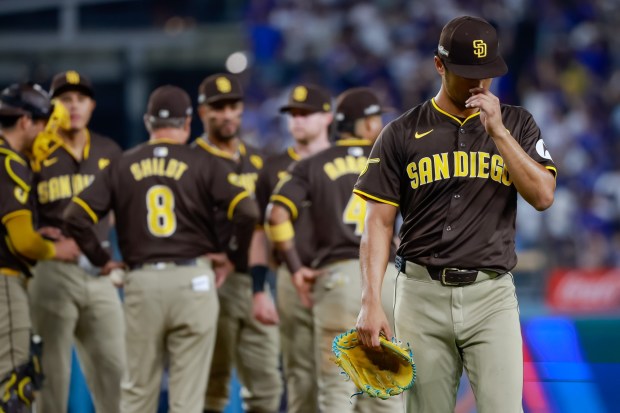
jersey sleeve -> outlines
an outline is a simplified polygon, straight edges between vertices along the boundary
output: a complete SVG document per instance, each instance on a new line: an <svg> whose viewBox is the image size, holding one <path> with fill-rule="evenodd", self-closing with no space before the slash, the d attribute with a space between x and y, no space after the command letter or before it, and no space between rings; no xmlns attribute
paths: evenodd
<svg viewBox="0 0 620 413"><path fill-rule="evenodd" d="M269 173L268 168L263 168L259 173L256 183L255 192L256 200L260 211L259 224L261 224L264 222L266 209L268 204L271 193L271 189Z"/></svg>
<svg viewBox="0 0 620 413"><path fill-rule="evenodd" d="M81 207L94 224L98 223L100 217L105 216L111 208L112 192L111 182L112 168L107 166L104 170L97 174L91 185L86 188L77 196L72 199L72 203L74 203Z"/></svg>
<svg viewBox="0 0 620 413"><path fill-rule="evenodd" d="M214 203L217 208L226 212L227 219L232 221L236 208L243 199L251 197L249 193L241 187L234 185L229 181L229 174L234 172L232 168L226 160L221 160L214 157L209 161L210 168L204 168L203 172L207 175L203 176L208 190L204 193L209 193L213 198Z"/></svg>
<svg viewBox="0 0 620 413"><path fill-rule="evenodd" d="M399 127L393 122L386 126L379 136L372 149L365 168L361 172L353 191L356 194L366 199L388 204L398 207L400 200L401 171L405 169L401 168L400 162L402 151L399 147L398 142L400 142L399 135L402 134Z"/></svg>
<svg viewBox="0 0 620 413"><path fill-rule="evenodd" d="M22 212L31 211L31 207L29 202L30 192L31 172L26 162L22 159L15 156L8 156L0 158L0 192L3 196L0 196L0 217L3 222L10 217Z"/></svg>
<svg viewBox="0 0 620 413"><path fill-rule="evenodd" d="M309 199L310 181L310 164L307 160L303 160L294 164L289 168L289 172L283 175L274 189L269 201L281 205L287 209L291 215L292 220L296 220L299 214L300 207L303 201Z"/></svg>
<svg viewBox="0 0 620 413"><path fill-rule="evenodd" d="M65 223L65 229L70 236L74 238L84 253L93 264L97 266L102 266L110 259L110 255L101 245L98 239L95 227L101 217L106 215L110 209L112 197L111 176L113 169L111 165L105 169L95 177L94 182L77 196L73 197L72 201L67 207L64 213L63 219Z"/></svg>
<svg viewBox="0 0 620 413"><path fill-rule="evenodd" d="M532 115L524 109L522 109L524 118L521 124L523 125L522 129L517 132L519 136L514 136L519 142L521 146L528 155L537 162L549 170L557 177L557 168L550 154L542 137L541 132Z"/></svg>

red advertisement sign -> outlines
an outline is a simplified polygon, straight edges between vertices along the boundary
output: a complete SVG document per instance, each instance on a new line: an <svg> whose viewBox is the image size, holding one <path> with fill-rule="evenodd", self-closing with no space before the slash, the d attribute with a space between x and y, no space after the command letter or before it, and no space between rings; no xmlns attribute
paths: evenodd
<svg viewBox="0 0 620 413"><path fill-rule="evenodd" d="M620 310L620 269L579 270L557 270L552 272L547 289L547 302L554 309L571 312L600 312Z"/></svg>

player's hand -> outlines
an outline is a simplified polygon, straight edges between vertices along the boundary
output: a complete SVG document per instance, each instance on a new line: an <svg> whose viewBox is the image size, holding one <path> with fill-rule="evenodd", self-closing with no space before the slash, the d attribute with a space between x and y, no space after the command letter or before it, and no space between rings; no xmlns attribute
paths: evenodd
<svg viewBox="0 0 620 413"><path fill-rule="evenodd" d="M49 226L40 227L37 231L40 235L47 239L54 241L60 240L65 238L60 229L56 227Z"/></svg>
<svg viewBox="0 0 620 413"><path fill-rule="evenodd" d="M126 267L125 263L121 262L110 260L102 267L100 271L100 275L109 277L115 287L119 288L123 286L124 282L124 278Z"/></svg>
<svg viewBox="0 0 620 413"><path fill-rule="evenodd" d="M63 237L54 242L55 250L55 254L54 258L61 261L70 262L77 262L78 259L81 253L79 248L75 242L72 238L65 238Z"/></svg>
<svg viewBox="0 0 620 413"><path fill-rule="evenodd" d="M388 338L394 337L380 301L379 303L367 304L362 304L362 306L356 322L356 328L362 345L373 348L378 349L380 348L379 336L382 334Z"/></svg>
<svg viewBox="0 0 620 413"><path fill-rule="evenodd" d="M234 270L234 265L229 259L226 253L210 253L205 255L212 262L213 268L215 275L216 284L216 288L220 288L223 284L227 278Z"/></svg>
<svg viewBox="0 0 620 413"><path fill-rule="evenodd" d="M480 119L488 134L493 138L500 136L506 133L506 129L503 123L499 99L487 89L481 87L477 87L469 90L472 95L466 102L466 107L471 108L476 108L480 109Z"/></svg>
<svg viewBox="0 0 620 413"><path fill-rule="evenodd" d="M312 296L311 295L313 286L319 276L324 275L323 271L311 269L307 267L302 267L293 274L293 283L295 287L303 305L308 308L311 308L313 304Z"/></svg>
<svg viewBox="0 0 620 413"><path fill-rule="evenodd" d="M253 294L253 308L252 306L253 315L259 322L265 325L275 325L279 324L279 316L274 302L270 295L263 291Z"/></svg>

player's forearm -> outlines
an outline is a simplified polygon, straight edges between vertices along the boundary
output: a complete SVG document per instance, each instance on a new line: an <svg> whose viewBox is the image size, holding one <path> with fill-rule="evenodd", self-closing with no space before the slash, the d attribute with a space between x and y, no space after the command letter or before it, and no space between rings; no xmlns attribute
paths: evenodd
<svg viewBox="0 0 620 413"><path fill-rule="evenodd" d="M105 265L111 258L109 254L101 245L97 236L94 223L91 217L77 203L71 202L64 212L63 218L65 223L65 230L68 235L73 238L82 251L93 265L100 267Z"/></svg>
<svg viewBox="0 0 620 413"><path fill-rule="evenodd" d="M269 270L268 265L268 252L267 239L263 228L257 226L254 231L252 238L248 260L253 284L253 293L255 294L263 291Z"/></svg>
<svg viewBox="0 0 620 413"><path fill-rule="evenodd" d="M393 206L369 201L367 205L367 212L364 231L362 235L360 247L360 260L362 279L362 304L381 304L381 290L386 269L388 264L395 217L397 210Z"/></svg>
<svg viewBox="0 0 620 413"><path fill-rule="evenodd" d="M279 252L286 264L292 275L303 266L295 247L295 234L291 219L291 214L287 209L277 204L270 204L268 216L267 220L268 224L266 231L267 236L272 243L275 249Z"/></svg>
<svg viewBox="0 0 620 413"><path fill-rule="evenodd" d="M505 130L505 133L494 137L495 144L503 158L511 180L522 197L537 210L544 210L550 207L554 199L555 183L555 179L552 173L542 165L533 160L522 148L509 132Z"/></svg>
<svg viewBox="0 0 620 413"><path fill-rule="evenodd" d="M391 228L386 228L386 232L380 231L372 228L378 225L371 223L367 223L369 229L363 234L360 246L360 260L362 279L362 303L381 303L381 292L383 280L389 259L391 236L392 232Z"/></svg>

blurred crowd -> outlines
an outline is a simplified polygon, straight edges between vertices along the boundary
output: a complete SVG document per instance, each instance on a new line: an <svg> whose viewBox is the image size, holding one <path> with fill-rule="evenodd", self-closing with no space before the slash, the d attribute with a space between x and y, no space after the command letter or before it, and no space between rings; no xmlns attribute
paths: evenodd
<svg viewBox="0 0 620 413"><path fill-rule="evenodd" d="M394 116L433 96L440 80L431 62L438 35L446 21L459 14L479 15L496 25L501 38L502 53L509 66L509 74L493 83L493 91L505 103L523 106L532 112L540 127L549 150L559 168L555 205L543 214L537 213L524 202L520 205L518 224L518 248L531 263L521 263L529 269L567 267L594 268L620 266L620 37L615 35L620 17L620 6L616 0L437 0L432 2L404 0L357 1L353 0L254 0L249 3L245 19L252 66L244 75L248 94L245 127L249 137L267 149L277 150L288 143L284 120L276 111L291 83L309 81L331 88L334 95L350 86L367 85L379 91L386 103L396 109Z"/></svg>

